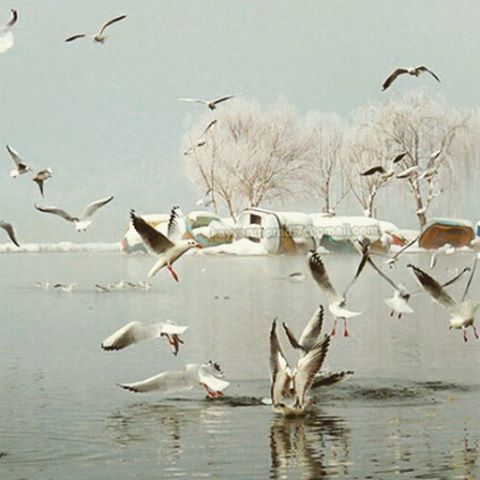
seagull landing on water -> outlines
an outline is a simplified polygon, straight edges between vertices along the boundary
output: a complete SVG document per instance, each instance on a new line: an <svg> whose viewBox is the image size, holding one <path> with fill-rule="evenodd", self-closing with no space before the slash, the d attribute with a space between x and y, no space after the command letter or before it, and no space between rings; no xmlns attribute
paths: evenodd
<svg viewBox="0 0 480 480"><path fill-rule="evenodd" d="M216 109L218 104L229 100L235 97L235 95L226 95L212 100L208 100L189 98L180 98L177 100L184 102L190 102L202 104L207 106L212 111Z"/></svg>
<svg viewBox="0 0 480 480"><path fill-rule="evenodd" d="M126 325L115 332L102 342L101 347L105 350L119 350L141 341L148 340L165 336L169 344L172 348L173 354L177 356L180 345L184 343L180 336L189 328L186 326L180 326L168 320L165 322L161 322L150 325L145 325L140 322L131 322Z"/></svg>
<svg viewBox="0 0 480 480"><path fill-rule="evenodd" d="M344 336L349 336L347 325L347 319L361 315L361 312L350 311L345 308L346 304L346 297L350 289L364 268L367 257L364 255L359 264L356 272L352 280L345 290L343 295L339 295L334 288L330 281L324 265L318 253L309 253L309 265L312 276L326 296L329 303L329 310L335 319L331 333L331 337L336 334L336 325L338 319L344 319Z"/></svg>
<svg viewBox="0 0 480 480"><path fill-rule="evenodd" d="M171 211L168 226L168 237L164 235L151 226L142 218L136 215L135 211L131 210L130 215L132 223L135 229L145 243L159 258L147 275L150 279L161 269L166 267L177 282L179 281L178 274L172 269L172 264L185 253L192 248L203 248L194 239L182 239L181 237L185 229L184 218L179 206L174 206Z"/></svg>
<svg viewBox="0 0 480 480"><path fill-rule="evenodd" d="M15 230L12 224L4 221L0 219L0 228L1 228L6 231L11 241L18 247L20 247L20 245L17 239Z"/></svg>
<svg viewBox="0 0 480 480"><path fill-rule="evenodd" d="M304 415L309 402L306 396L312 386L316 376L322 366L330 344L330 337L326 334L323 339L312 345L308 352L298 360L297 367L293 370L289 366L284 354L276 332L276 320L273 320L270 336L270 359L271 393L272 408L274 412L282 414L286 416L293 416ZM286 404L284 400L292 397L295 399L293 404Z"/></svg>
<svg viewBox="0 0 480 480"><path fill-rule="evenodd" d="M460 302L456 302L442 286L434 279L421 269L411 264L406 266L411 268L416 278L422 287L431 295L433 299L447 309L450 315L450 329L459 329L463 330L463 337L465 342L467 342L466 327L472 327L476 339L480 338L474 323L475 313L480 306L480 302L466 299L467 294L475 273L478 258L476 254L469 278Z"/></svg>
<svg viewBox="0 0 480 480"><path fill-rule="evenodd" d="M429 73L437 82L441 82L440 81L439 77L431 70L425 66L416 66L418 67L402 68L398 68L393 71L385 81L382 86L382 90L384 91L396 80L399 75L407 74L416 77L424 73Z"/></svg>
<svg viewBox="0 0 480 480"><path fill-rule="evenodd" d="M97 34L91 35L94 43L100 44L104 44L107 37L104 34L107 27L126 18L126 15L121 15L110 20L105 23ZM81 33L83 34L77 34L67 38L64 42L70 42L82 38L89 36L88 34Z"/></svg>
<svg viewBox="0 0 480 480"><path fill-rule="evenodd" d="M44 183L47 179L51 178L53 172L52 172L51 168L47 168L38 172L32 180L37 183L38 186L40 190L42 197L44 196Z"/></svg>
<svg viewBox="0 0 480 480"><path fill-rule="evenodd" d="M204 387L209 398L217 398L223 396L223 390L228 387L230 383L222 379L223 375L219 365L211 362L200 364L187 364L183 370L179 371L167 371L138 382L126 384L119 384L120 387L137 393L144 393L152 391L159 391L163 393L168 393L185 390L191 390L197 386Z"/></svg>
<svg viewBox="0 0 480 480"><path fill-rule="evenodd" d="M15 168L10 171L10 177L15 178L32 170L31 169L14 149L10 146L6 144L6 148L11 157L15 164Z"/></svg>
<svg viewBox="0 0 480 480"><path fill-rule="evenodd" d="M292 347L300 351L300 357L304 356L321 340L320 335L322 330L324 315L324 309L321 304L316 310L305 327L299 339L299 341L284 321L282 324L288 339ZM314 381L311 388L314 389L323 386L329 386L341 382L354 372L350 371L331 372L323 371L319 371L315 376Z"/></svg>
<svg viewBox="0 0 480 480"><path fill-rule="evenodd" d="M74 223L77 232L85 232L92 222L91 218L96 211L110 202L115 197L110 196L91 203L83 210L79 216L73 216L64 210L54 206L44 206L34 205L36 209L42 212L56 215L70 222Z"/></svg>
<svg viewBox="0 0 480 480"><path fill-rule="evenodd" d="M0 53L4 53L12 47L14 43L14 39L12 31L11 31L13 26L16 22L18 18L18 14L16 10L11 9L11 15L12 15L10 19L7 23L0 27Z"/></svg>

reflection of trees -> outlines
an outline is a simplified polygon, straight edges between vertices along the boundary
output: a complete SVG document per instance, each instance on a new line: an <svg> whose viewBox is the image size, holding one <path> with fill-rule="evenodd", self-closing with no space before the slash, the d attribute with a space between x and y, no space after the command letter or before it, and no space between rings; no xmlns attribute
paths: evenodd
<svg viewBox="0 0 480 480"><path fill-rule="evenodd" d="M311 480L326 478L336 475L348 473L349 443L349 430L338 417L330 417L316 413L303 417L285 417L275 416L272 421L270 432L270 444L271 456L270 479L284 478L287 470L295 466L302 472L302 478Z"/></svg>

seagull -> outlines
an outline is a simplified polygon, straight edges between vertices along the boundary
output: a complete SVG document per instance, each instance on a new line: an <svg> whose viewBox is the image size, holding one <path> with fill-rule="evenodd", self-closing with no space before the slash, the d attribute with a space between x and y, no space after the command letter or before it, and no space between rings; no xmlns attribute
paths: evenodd
<svg viewBox="0 0 480 480"><path fill-rule="evenodd" d="M60 290L64 293L71 293L73 290L77 285L77 283L64 284L62 283L56 283L58 284L54 284L53 287L55 289Z"/></svg>
<svg viewBox="0 0 480 480"><path fill-rule="evenodd" d="M167 371L138 382L127 384L119 384L120 387L137 393L143 393L157 390L163 393L167 393L184 390L191 390L196 386L200 386L206 389L208 398L217 398L223 396L223 390L228 387L230 383L222 379L223 375L219 365L211 362L200 364L187 364L183 370L179 371Z"/></svg>
<svg viewBox="0 0 480 480"><path fill-rule="evenodd" d="M474 324L475 313L480 306L480 302L465 299L467 295L475 273L478 257L475 255L473 266L471 270L470 276L465 287L460 303L455 301L443 287L434 279L421 269L409 263L407 267L411 268L416 278L420 284L432 297L436 301L447 309L450 315L450 329L462 329L464 341L467 342L466 327L472 327L475 336L478 340L479 336L477 330Z"/></svg>
<svg viewBox="0 0 480 480"><path fill-rule="evenodd" d="M174 355L178 354L180 344L184 343L180 336L189 328L186 326L180 326L168 320L165 322L161 322L149 325L144 325L143 323L135 321L127 324L115 332L103 341L101 345L102 349L109 351L112 350L119 350L141 341L165 336L172 349Z"/></svg>
<svg viewBox="0 0 480 480"><path fill-rule="evenodd" d="M97 200L91 203L83 210L79 216L73 216L64 210L54 206L44 206L34 205L36 209L42 212L56 215L61 217L68 221L73 222L77 232L85 232L92 222L91 218L96 211L110 202L115 197L111 196L105 198Z"/></svg>
<svg viewBox="0 0 480 480"><path fill-rule="evenodd" d="M43 188L44 181L51 177L53 172L52 172L51 168L47 168L38 172L32 180L38 184L42 197L44 196L44 186Z"/></svg>
<svg viewBox="0 0 480 480"><path fill-rule="evenodd" d="M418 176L417 180L421 180L423 179L428 180L435 176L438 172L440 165L439 163L435 163L443 151L440 149L431 154L430 158L424 171Z"/></svg>
<svg viewBox="0 0 480 480"><path fill-rule="evenodd" d="M12 224L4 221L0 219L0 228L4 229L7 233L11 241L18 247L20 247L20 244L19 244L17 239L15 230Z"/></svg>
<svg viewBox="0 0 480 480"><path fill-rule="evenodd" d="M104 31L105 31L107 27L126 18L126 15L122 15L114 18L108 21L103 25L98 33L92 36L93 42L100 44L104 44L107 37L104 35ZM67 38L64 42L70 42L82 38L86 37L88 34L77 34Z"/></svg>
<svg viewBox="0 0 480 480"><path fill-rule="evenodd" d="M10 20L0 28L0 53L4 53L12 47L14 43L14 39L13 34L11 30L13 26L16 22L18 18L18 14L16 10L11 9L12 16Z"/></svg>
<svg viewBox="0 0 480 480"><path fill-rule="evenodd" d="M13 160L15 164L15 168L10 172L10 177L15 178L20 175L24 174L31 170L31 168L25 164L24 160L20 156L11 146L7 145L6 144L6 148Z"/></svg>
<svg viewBox="0 0 480 480"><path fill-rule="evenodd" d="M202 147L206 145L207 141L204 137L209 130L217 123L217 119L212 119L214 120L210 121L195 144L188 148L184 153L186 156L190 154L198 148Z"/></svg>
<svg viewBox="0 0 480 480"><path fill-rule="evenodd" d="M190 98L179 98L178 100L185 102L191 102L203 104L207 106L212 111L216 109L218 104L222 102L228 101L229 99L234 98L234 95L227 95L211 100L196 99Z"/></svg>
<svg viewBox="0 0 480 480"><path fill-rule="evenodd" d="M323 363L329 347L330 337L326 334L323 339L313 345L307 353L299 358L296 368L292 371L283 353L276 331L276 318L272 324L270 335L270 358L271 392L272 407L275 412L280 413L286 416L299 415L303 415L309 403L306 398L306 394L311 388L315 378ZM284 399L293 396L296 401L292 404L285 404Z"/></svg>
<svg viewBox="0 0 480 480"><path fill-rule="evenodd" d="M184 218L179 207L175 206L171 211L168 226L168 237L164 235L151 226L142 218L136 215L135 211L131 210L130 215L134 228L148 247L160 257L148 273L149 278L153 277L159 270L166 266L169 271L177 282L179 281L178 275L172 268L173 263L186 252L192 248L203 248L194 239L180 239L181 235L184 230Z"/></svg>
<svg viewBox="0 0 480 480"><path fill-rule="evenodd" d="M293 272L288 275L288 279L293 282L301 282L305 281L306 277L304 273L300 272Z"/></svg>
<svg viewBox="0 0 480 480"><path fill-rule="evenodd" d="M109 285L107 285L95 284L95 290L99 293L110 293L112 290Z"/></svg>
<svg viewBox="0 0 480 480"><path fill-rule="evenodd" d="M415 165L404 170L398 174L396 176L397 179L403 179L412 177L417 174L418 170L418 166Z"/></svg>
<svg viewBox="0 0 480 480"><path fill-rule="evenodd" d="M350 311L345 308L346 304L346 295L362 271L367 258L364 254L360 262L354 277L341 296L335 290L330 281L324 265L319 254L318 253L310 254L309 265L312 276L326 296L329 303L328 307L334 318L334 324L331 332L331 336L336 335L336 329L337 319L344 319L344 336L350 336L347 327L347 319L361 315L361 312Z"/></svg>
<svg viewBox="0 0 480 480"><path fill-rule="evenodd" d="M429 73L434 79L440 82L439 77L435 73L425 66L416 66L418 67L402 68L398 68L393 71L385 81L382 86L382 90L384 91L395 81L397 77L403 74L406 74L417 77L421 74L425 73Z"/></svg>
<svg viewBox="0 0 480 480"><path fill-rule="evenodd" d="M391 166L388 170L383 167L384 166L378 165L370 168L359 174L362 176L370 176L376 174L374 173L379 173L383 178L387 179L392 177L395 173L394 169L395 165L403 159L407 154L407 152L402 152L404 153L399 154L391 161Z"/></svg>
<svg viewBox="0 0 480 480"><path fill-rule="evenodd" d="M300 356L305 356L319 341L323 323L324 313L324 309L321 304L315 311L311 318L305 327L301 335L299 341L284 321L282 325L292 348L300 350ZM330 372L325 372L323 371L316 374L312 388L313 389L323 386L332 385L344 380L353 373L352 371Z"/></svg>
<svg viewBox="0 0 480 480"><path fill-rule="evenodd" d="M38 289L39 288L46 290L49 290L51 286L50 282L46 281L47 282L36 282L35 285Z"/></svg>

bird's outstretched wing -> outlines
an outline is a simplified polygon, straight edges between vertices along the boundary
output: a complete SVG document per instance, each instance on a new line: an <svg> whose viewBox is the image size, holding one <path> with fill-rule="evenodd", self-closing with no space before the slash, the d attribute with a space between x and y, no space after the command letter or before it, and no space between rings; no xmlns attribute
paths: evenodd
<svg viewBox="0 0 480 480"><path fill-rule="evenodd" d="M470 275L464 290L461 301L463 302L465 299L467 295L473 279L476 269L478 261L478 257L476 254L473 261L473 266L472 266Z"/></svg>
<svg viewBox="0 0 480 480"><path fill-rule="evenodd" d="M181 239L186 230L185 225L185 217L182 212L179 206L174 206L171 210L169 219L167 233L168 231L168 237L171 241L175 242Z"/></svg>
<svg viewBox="0 0 480 480"><path fill-rule="evenodd" d="M457 304L452 297L443 288L439 283L425 272L419 268L411 264L408 264L407 267L411 268L415 276L420 284L432 297L436 301L448 309L453 307Z"/></svg>
<svg viewBox="0 0 480 480"><path fill-rule="evenodd" d="M83 38L87 36L86 34L77 34L72 36L71 36L65 39L64 42L71 42L78 39Z"/></svg>
<svg viewBox="0 0 480 480"><path fill-rule="evenodd" d="M366 244L361 247L361 254L362 256L355 273L354 276L344 291L343 296L345 299L349 291L360 275L364 268L368 260L369 256L369 244Z"/></svg>
<svg viewBox="0 0 480 480"><path fill-rule="evenodd" d="M206 105L208 104L208 101L202 99L184 98L178 98L178 100L183 102L198 103Z"/></svg>
<svg viewBox="0 0 480 480"><path fill-rule="evenodd" d="M298 341L285 323L282 324L285 330L287 336L293 348L302 350L305 353L309 351L317 342L322 329L324 314L324 309L321 304L315 311L311 318L305 327L299 340Z"/></svg>
<svg viewBox="0 0 480 480"><path fill-rule="evenodd" d="M393 159L392 163L395 164L402 160L407 154L407 152L404 152L398 155Z"/></svg>
<svg viewBox="0 0 480 480"><path fill-rule="evenodd" d="M283 353L282 348L277 335L276 328L276 320L273 320L270 336L270 363L271 385L271 394L272 404L276 405L280 403L290 382L289 371L288 364Z"/></svg>
<svg viewBox="0 0 480 480"><path fill-rule="evenodd" d="M135 214L134 210L131 210L130 215L132 223L135 229L147 246L152 249L155 253L160 254L164 253L167 249L172 248L174 244L165 236L147 223L144 219L140 217Z"/></svg>
<svg viewBox="0 0 480 480"><path fill-rule="evenodd" d="M404 74L408 72L408 70L404 68L397 68L392 72L384 82L382 86L383 91L387 89L395 80L398 76Z"/></svg>
<svg viewBox="0 0 480 480"><path fill-rule="evenodd" d="M126 15L123 15L116 17L106 22L101 28L98 34L98 35L102 35L107 27L126 18Z"/></svg>
<svg viewBox="0 0 480 480"><path fill-rule="evenodd" d="M440 80L438 76L431 70L427 67L423 65L421 66L416 67L416 70L422 73L429 73L433 78L439 82L440 82Z"/></svg>
<svg viewBox="0 0 480 480"><path fill-rule="evenodd" d="M201 136L203 137L217 122L218 121L217 119L213 119L213 120L209 122L209 123L204 130ZM199 145L200 144L196 145L199 146Z"/></svg>
<svg viewBox="0 0 480 480"><path fill-rule="evenodd" d="M228 100L235 97L233 96L235 95L226 95L221 97L220 97L216 99L211 102L214 105L216 105L223 102Z"/></svg>
<svg viewBox="0 0 480 480"><path fill-rule="evenodd" d="M152 391L159 391L165 393L184 390L191 390L194 386L191 380L184 370L180 371L174 371L164 372L141 381L127 384L119 384L120 387L137 393L144 393Z"/></svg>
<svg viewBox="0 0 480 480"><path fill-rule="evenodd" d="M67 212L64 210L54 206L40 206L35 204L34 207L38 210L45 213L48 213L59 216L70 222L74 222L79 220L78 218L71 215Z"/></svg>
<svg viewBox="0 0 480 480"><path fill-rule="evenodd" d="M83 220L86 220L92 216L96 211L110 202L114 198L113 195L94 201L87 205L80 215L79 219Z"/></svg>
<svg viewBox="0 0 480 480"><path fill-rule="evenodd" d="M16 166L19 170L23 169L27 166L26 165L24 161L21 157L10 145L6 145L6 148L8 152L13 160Z"/></svg>
<svg viewBox="0 0 480 480"><path fill-rule="evenodd" d="M6 23L4 28L10 29L17 21L18 17L18 13L17 10L13 9L11 9L12 18Z"/></svg>
<svg viewBox="0 0 480 480"><path fill-rule="evenodd" d="M368 176L372 175L376 173L380 173L384 174L387 173L385 169L381 166L375 166L373 167L368 169L360 173L361 176Z"/></svg>
<svg viewBox="0 0 480 480"><path fill-rule="evenodd" d="M10 223L2 221L0 221L0 228L4 229L7 233L11 241L18 247L20 247L20 245L17 239L15 231L13 225Z"/></svg>
<svg viewBox="0 0 480 480"><path fill-rule="evenodd" d="M327 297L329 303L332 303L341 300L341 299L334 288L331 283L324 265L319 253L313 253L309 259L309 265L311 273L314 279Z"/></svg>
<svg viewBox="0 0 480 480"><path fill-rule="evenodd" d="M297 365L297 371L295 378L296 404L301 407L303 407L306 393L312 386L316 375L319 371L325 359L330 343L330 336L325 335L325 337L312 348L305 356L301 357Z"/></svg>

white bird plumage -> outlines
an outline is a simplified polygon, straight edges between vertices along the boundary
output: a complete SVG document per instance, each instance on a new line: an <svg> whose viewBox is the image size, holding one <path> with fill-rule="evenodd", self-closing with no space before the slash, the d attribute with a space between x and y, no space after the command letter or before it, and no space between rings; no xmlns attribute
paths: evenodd
<svg viewBox="0 0 480 480"><path fill-rule="evenodd" d="M100 29L98 33L91 35L93 42L100 44L104 44L107 37L104 34L106 28L113 24L118 22L126 18L126 15L121 15L110 20L104 23ZM68 37L64 42L71 42L78 39L87 37L89 35L82 33L78 34Z"/></svg>
<svg viewBox="0 0 480 480"><path fill-rule="evenodd" d="M11 18L4 25L0 27L0 54L5 52L13 46L14 42L14 37L12 31L11 31L13 26L17 21L18 17L18 13L15 9L11 9Z"/></svg>

